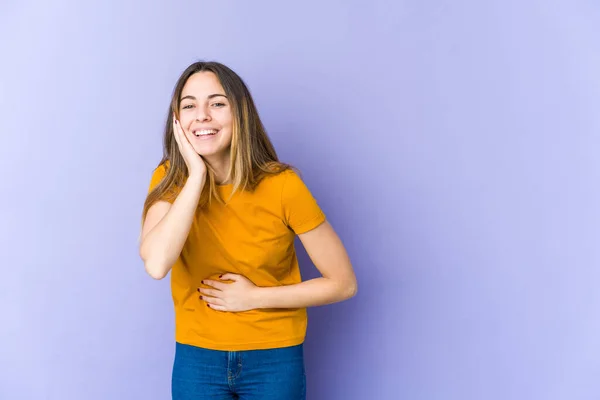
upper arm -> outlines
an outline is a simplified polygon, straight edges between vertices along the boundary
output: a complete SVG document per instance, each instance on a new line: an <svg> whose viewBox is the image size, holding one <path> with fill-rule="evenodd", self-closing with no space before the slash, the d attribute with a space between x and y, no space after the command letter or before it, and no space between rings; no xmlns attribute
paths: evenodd
<svg viewBox="0 0 600 400"><path fill-rule="evenodd" d="M172 204L171 202L164 200L158 200L149 208L143 221L140 242L142 243L145 237L162 219L169 211ZM157 167L153 172L148 189L148 193L151 193L158 184L163 180L166 175L166 168L165 163Z"/></svg>
<svg viewBox="0 0 600 400"><path fill-rule="evenodd" d="M324 277L342 281L348 285L356 286L356 278L349 258L346 250L341 240L329 222L326 221L310 231L298 235L311 260L315 266Z"/></svg>
<svg viewBox="0 0 600 400"><path fill-rule="evenodd" d="M356 289L356 280L353 269L345 248L336 232L327 220L325 215L310 191L297 174L288 171L282 193L282 203L284 218L287 224L298 236L312 261L323 277L334 279L341 282L347 287Z"/></svg>
<svg viewBox="0 0 600 400"><path fill-rule="evenodd" d="M283 183L281 199L282 205L283 218L286 225L296 234L302 234L315 228L326 220L325 214L322 211L318 203L306 185L298 175L292 171L286 171L285 179Z"/></svg>
<svg viewBox="0 0 600 400"><path fill-rule="evenodd" d="M141 238L142 243L148 232L150 232L162 219L168 212L171 208L172 204L166 201L158 201L149 208L143 223L142 227Z"/></svg>

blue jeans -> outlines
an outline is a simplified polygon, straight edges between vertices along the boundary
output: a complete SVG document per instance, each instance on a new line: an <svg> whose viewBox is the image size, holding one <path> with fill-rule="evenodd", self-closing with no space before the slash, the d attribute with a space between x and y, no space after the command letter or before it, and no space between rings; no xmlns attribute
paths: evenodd
<svg viewBox="0 0 600 400"><path fill-rule="evenodd" d="M205 399L218 400L232 399L249 400L306 400L306 382L303 352L303 345L263 350L233 351L218 351L177 343L172 378L172 400L201 400Z"/></svg>

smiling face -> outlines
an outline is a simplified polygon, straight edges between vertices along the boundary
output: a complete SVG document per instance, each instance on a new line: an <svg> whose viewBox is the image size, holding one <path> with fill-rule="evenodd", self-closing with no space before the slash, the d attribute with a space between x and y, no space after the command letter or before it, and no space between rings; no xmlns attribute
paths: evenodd
<svg viewBox="0 0 600 400"><path fill-rule="evenodd" d="M186 82L181 93L179 108L179 121L188 139L197 153L204 157L211 164L227 165L232 138L233 115L230 102L218 78L213 72L204 71L193 74Z"/></svg>

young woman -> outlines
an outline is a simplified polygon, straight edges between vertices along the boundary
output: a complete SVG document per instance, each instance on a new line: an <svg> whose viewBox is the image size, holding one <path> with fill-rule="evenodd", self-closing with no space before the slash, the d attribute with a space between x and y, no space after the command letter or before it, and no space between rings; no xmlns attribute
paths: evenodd
<svg viewBox="0 0 600 400"><path fill-rule="evenodd" d="M140 252L147 273L155 279L163 279L171 270L171 287L174 304L176 349L172 379L172 399L241 399L282 400L305 399L305 381L303 351L307 322L306 308L338 302L351 298L357 292L357 282L345 248L307 187L290 166L280 162L262 124L250 93L241 78L229 68L217 62L197 62L187 68L176 83L164 133L164 156L153 173L143 212ZM294 246L296 234L321 275L317 278L302 282Z"/></svg>

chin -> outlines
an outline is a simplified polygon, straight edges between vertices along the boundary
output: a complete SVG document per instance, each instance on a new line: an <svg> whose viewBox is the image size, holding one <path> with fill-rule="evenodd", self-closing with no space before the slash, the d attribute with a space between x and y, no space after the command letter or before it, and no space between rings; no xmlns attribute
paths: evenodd
<svg viewBox="0 0 600 400"><path fill-rule="evenodd" d="M204 148L202 149L198 148L194 148L199 155L205 159L211 159L228 156L227 155L229 154L229 149L208 149Z"/></svg>

